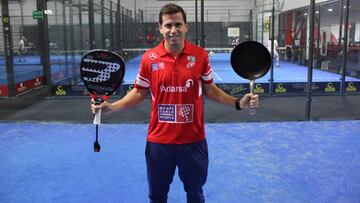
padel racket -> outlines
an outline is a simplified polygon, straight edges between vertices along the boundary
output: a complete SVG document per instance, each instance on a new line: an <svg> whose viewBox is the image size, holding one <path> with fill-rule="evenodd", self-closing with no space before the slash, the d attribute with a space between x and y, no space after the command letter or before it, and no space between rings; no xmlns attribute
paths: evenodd
<svg viewBox="0 0 360 203"><path fill-rule="evenodd" d="M96 105L98 105L105 101L107 101L112 94L118 89L122 82L125 72L125 65L124 61L121 56L115 53L105 50L92 50L84 55L81 60L80 65L80 74L85 86ZM101 109L95 114L93 124L97 125L96 126L96 139L94 143L94 151L99 153L100 149L100 145L98 141L98 127L101 123Z"/></svg>
<svg viewBox="0 0 360 203"><path fill-rule="evenodd" d="M254 86L255 80L264 76L269 70L271 66L271 56L267 48L262 44L258 42L254 41L247 41L237 45L234 49L231 54L231 63L232 67L237 74L242 78L250 80L250 93L254 93ZM255 115L255 109L251 107L249 111L251 115Z"/></svg>

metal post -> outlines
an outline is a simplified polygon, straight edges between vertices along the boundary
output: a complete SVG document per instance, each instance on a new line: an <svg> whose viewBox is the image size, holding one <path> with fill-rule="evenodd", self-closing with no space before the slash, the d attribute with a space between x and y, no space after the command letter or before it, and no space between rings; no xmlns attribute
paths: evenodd
<svg viewBox="0 0 360 203"><path fill-rule="evenodd" d="M79 22L80 38L80 50L81 50L85 49L83 47L83 35L82 28L83 30L82 21L82 5L80 1L79 6Z"/></svg>
<svg viewBox="0 0 360 203"><path fill-rule="evenodd" d="M198 0L195 0L195 44L198 45L199 45L198 40Z"/></svg>
<svg viewBox="0 0 360 203"><path fill-rule="evenodd" d="M257 8L256 0L254 0L254 2L255 6L254 4L255 12L255 41L258 41L258 6Z"/></svg>
<svg viewBox="0 0 360 203"><path fill-rule="evenodd" d="M73 7L72 0L69 0L69 19L70 23L69 21L70 28L69 26L70 38L69 40L70 44L70 51L72 51L71 54L71 68L75 63L75 54L74 52L75 48L75 44L74 37L75 39L74 32L74 28L73 23L74 25Z"/></svg>
<svg viewBox="0 0 360 203"><path fill-rule="evenodd" d="M105 49L105 20L104 5L104 0L101 0L101 34L102 48Z"/></svg>
<svg viewBox="0 0 360 203"><path fill-rule="evenodd" d="M1 6L2 16L1 20L3 21L3 35L5 54L6 67L7 81L7 87L8 91L7 95L11 97L16 95L15 94L15 83L14 79L13 60L13 46L11 30L10 16L9 15L8 0L2 0Z"/></svg>
<svg viewBox="0 0 360 203"><path fill-rule="evenodd" d="M66 18L67 14L66 16L66 0L65 2L64 0L62 9L63 25L63 30L64 42L63 40L64 45L65 57L65 62L67 68L68 65L68 45L67 47L68 43L67 44L68 40Z"/></svg>
<svg viewBox="0 0 360 203"><path fill-rule="evenodd" d="M24 13L23 2L21 1L19 1L20 6L21 18L21 22L20 31L21 35L24 35Z"/></svg>
<svg viewBox="0 0 360 203"><path fill-rule="evenodd" d="M308 80L307 84L308 90L308 97L306 103L306 119L309 121L311 118L311 112L312 92L312 83L313 63L313 58L314 38L314 31L315 11L315 0L310 0L310 10L309 14L310 18L310 24L309 43L309 54L308 73Z"/></svg>
<svg viewBox="0 0 360 203"><path fill-rule="evenodd" d="M110 2L110 42L111 42L110 44L111 50L114 50L114 28L113 24L114 24L113 18L114 14L113 7L113 2Z"/></svg>
<svg viewBox="0 0 360 203"><path fill-rule="evenodd" d="M273 93L273 86L274 68L274 51L275 43L274 45L275 35L275 0L273 0L272 10L271 23L271 59L272 57L271 64L270 74L269 85L269 95L272 95Z"/></svg>
<svg viewBox="0 0 360 203"><path fill-rule="evenodd" d="M318 35L317 36L317 46L316 61L316 68L320 67L321 63L320 65L320 41L321 35L320 31L321 32L320 25L321 17L320 19L321 15L320 11L322 7L318 6L318 12L317 17L318 15L317 31Z"/></svg>
<svg viewBox="0 0 360 203"><path fill-rule="evenodd" d="M116 34L117 44L116 42L117 47L117 51L122 51L122 44L121 39L123 35L122 36L121 30L122 32L121 26L123 23L120 19L120 15L122 15L122 10L120 10L121 6L120 8L120 0L118 0L117 3L116 21L116 26L117 30Z"/></svg>
<svg viewBox="0 0 360 203"><path fill-rule="evenodd" d="M44 15L43 19L38 19L38 24L39 42L39 46L41 63L43 67L43 72L44 74L46 87L48 88L48 95L51 95L51 83L52 85L51 76L50 62L49 47L49 43L48 24L48 20L47 15ZM37 10L42 11L47 10L47 1L45 0L37 0Z"/></svg>
<svg viewBox="0 0 360 203"><path fill-rule="evenodd" d="M205 34L204 27L204 0L201 0L201 47L205 48L205 36L204 32Z"/></svg>
<svg viewBox="0 0 360 203"><path fill-rule="evenodd" d="M340 0L340 18L339 27L339 31L338 46L339 44L338 53L339 53L337 57L337 71L338 73L341 71L343 56L339 54L343 51L343 38L342 33L343 21L344 1L342 0ZM341 95L341 91L342 85L340 85L340 93Z"/></svg>
<svg viewBox="0 0 360 203"><path fill-rule="evenodd" d="M95 36L94 13L94 5L93 0L88 0L88 5L89 25L89 37L90 35L89 41L89 45L91 50L95 48Z"/></svg>
<svg viewBox="0 0 360 203"><path fill-rule="evenodd" d="M253 39L252 35L253 37L253 26L252 28L253 22L253 10L250 10L249 15L250 15L249 18L250 19L249 23L250 21L249 26L249 31L248 35L250 39Z"/></svg>
<svg viewBox="0 0 360 203"><path fill-rule="evenodd" d="M261 21L262 19L262 30L261 39L261 43L264 43L264 3L265 5L264 1L265 0L263 0L262 5L262 16Z"/></svg>
<svg viewBox="0 0 360 203"><path fill-rule="evenodd" d="M345 93L345 79L347 62L348 46L348 42L349 16L349 1L351 0L346 0L346 10L344 26L344 34L343 53L341 73L342 73L341 82L341 94L344 95Z"/></svg>

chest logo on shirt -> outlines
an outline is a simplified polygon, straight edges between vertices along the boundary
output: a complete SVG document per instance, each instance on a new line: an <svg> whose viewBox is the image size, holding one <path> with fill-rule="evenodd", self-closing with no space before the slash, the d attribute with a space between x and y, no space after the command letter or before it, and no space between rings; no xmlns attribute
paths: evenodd
<svg viewBox="0 0 360 203"><path fill-rule="evenodd" d="M172 123L188 123L193 122L193 117L194 105L192 104L159 104L158 107L158 118L159 122Z"/></svg>
<svg viewBox="0 0 360 203"><path fill-rule="evenodd" d="M189 88L193 87L194 85L194 81L192 79L188 79L185 83L185 85L183 86L168 86L162 85L161 84L160 89L161 94L162 92L169 93L187 93Z"/></svg>
<svg viewBox="0 0 360 203"><path fill-rule="evenodd" d="M157 58L157 54L153 52L148 55L148 56L150 60L153 60Z"/></svg>
<svg viewBox="0 0 360 203"><path fill-rule="evenodd" d="M196 57L195 56L191 56L191 55L187 57L187 60L191 62L195 62L196 61Z"/></svg>
<svg viewBox="0 0 360 203"><path fill-rule="evenodd" d="M161 63L151 63L151 70L154 71L160 70L164 69L165 66L163 62L159 62Z"/></svg>
<svg viewBox="0 0 360 203"><path fill-rule="evenodd" d="M196 58L195 56L191 56L191 55L187 57L187 62L188 60L187 67L188 68L193 68L195 66Z"/></svg>

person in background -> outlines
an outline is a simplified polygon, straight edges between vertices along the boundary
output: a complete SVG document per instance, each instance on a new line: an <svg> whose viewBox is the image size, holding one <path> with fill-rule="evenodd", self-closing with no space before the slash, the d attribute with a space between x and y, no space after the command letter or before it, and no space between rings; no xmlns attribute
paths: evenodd
<svg viewBox="0 0 360 203"><path fill-rule="evenodd" d="M286 59L289 61L293 60L292 59L292 51L290 47L288 45L286 48Z"/></svg>
<svg viewBox="0 0 360 203"><path fill-rule="evenodd" d="M105 41L105 48L106 50L110 50L111 46L110 48L110 39L109 38L105 38L104 43Z"/></svg>
<svg viewBox="0 0 360 203"><path fill-rule="evenodd" d="M277 51L278 47L278 44L276 39L273 40L274 42L274 46L273 51L276 64L277 67L279 67L279 55ZM267 47L270 53L271 53L272 41L271 39L269 39L267 45Z"/></svg>
<svg viewBox="0 0 360 203"><path fill-rule="evenodd" d="M21 62L25 62L26 60L24 56L24 55L26 52L25 42L26 40L25 36L22 36L19 41L18 54L19 52L19 61Z"/></svg>
<svg viewBox="0 0 360 203"><path fill-rule="evenodd" d="M234 37L231 42L231 45L234 47L238 45L239 43L240 45L240 38L238 37Z"/></svg>

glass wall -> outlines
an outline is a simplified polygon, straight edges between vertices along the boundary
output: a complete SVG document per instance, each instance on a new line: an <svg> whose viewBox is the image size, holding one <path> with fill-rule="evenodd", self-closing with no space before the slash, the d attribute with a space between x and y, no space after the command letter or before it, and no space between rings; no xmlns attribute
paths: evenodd
<svg viewBox="0 0 360 203"><path fill-rule="evenodd" d="M356 25L359 20L355 11L360 7L351 2L348 10L345 4L348 1L327 1L321 0L315 1L314 13L310 13L310 1L268 1L256 1L255 16L253 22L257 34L255 40L263 43L271 51L271 43L272 29L274 29L275 49L273 66L268 77L269 81L273 81L273 84L269 83L269 94L280 95L287 95L291 94L300 95L308 92L309 82L312 82L312 93L323 95L351 94L358 91L359 80L358 45L356 42ZM312 55L310 57L310 33L311 29L310 24L312 15L314 15L314 22L313 33L314 37ZM272 11L273 7L275 19L274 26L272 26ZM349 19L348 23L345 22L347 9L349 12ZM279 63L277 63L277 55L279 58ZM309 64L311 60L314 64Z"/></svg>
<svg viewBox="0 0 360 203"><path fill-rule="evenodd" d="M344 64L343 54L344 47L338 45L340 28L341 1L316 1L314 27L314 46L312 58L313 63L310 67L310 48L309 44L310 34L310 1L299 1L258 0L254 1L229 1L220 6L218 2L205 1L203 17L204 21L204 36L201 36L201 0L197 4L197 19L196 16L195 1L190 2L186 1L177 3L186 9L189 28L187 38L194 43L199 43L203 39L205 44L205 48L209 53L214 73L215 82L222 88L231 94L240 95L248 92L248 81L234 74L230 62L232 48L241 42L252 40L260 42L271 52L271 43L274 38L273 62L272 67L264 77L258 79L255 90L256 93L268 95L307 95L309 82L313 83L312 88L313 94L334 95L342 93L340 88L343 84L351 90L358 85L358 53L356 49L356 5L350 7L349 29L348 34L349 40L347 54L347 64ZM157 45L162 39L157 26L159 7L168 2L146 1L123 2L119 6L117 1L93 0L94 24L94 48L111 49L123 56L126 61L130 61L128 66L130 70L138 68L138 63L142 53L146 50ZM61 21L67 25L60 30L60 38L67 38L68 46L63 46L65 52L73 52L78 57L90 48L90 42L89 1L81 0L72 0L72 9L68 8L70 4L66 3L65 8L58 12L65 20ZM70 80L61 79L57 84L67 88L69 93L80 88L74 88L81 83L78 77ZM130 71L129 78L124 79L131 85L136 74ZM346 69L344 80L341 80L342 74L341 69L345 65ZM70 48L69 39L74 39L74 48ZM70 10L75 18L70 23L69 14ZM65 7L57 0L54 4L61 4L57 7ZM342 6L344 17L347 9ZM309 80L309 69L313 75ZM73 31L70 31L69 25L73 26ZM70 37L69 32L75 33ZM74 67L73 73L77 74Z"/></svg>
<svg viewBox="0 0 360 203"><path fill-rule="evenodd" d="M3 29L0 29L0 96L6 96L8 95L7 90L7 80L6 67L5 56L4 39L3 41L4 37ZM0 9L0 14L1 18L0 23L0 27L3 28L3 20L2 9Z"/></svg>
<svg viewBox="0 0 360 203"><path fill-rule="evenodd" d="M262 43L273 55L272 69L263 77L256 80L256 93L267 95L307 95L311 82L313 94L328 95L351 94L359 92L360 69L359 60L360 28L359 6L352 1L347 7L347 0L315 0L314 13L310 13L310 1L276 0L256 0L204 1L204 13L201 13L201 1L198 0L196 9L196 1L182 1L176 2L186 10L189 29L186 36L191 42L199 44L203 40L205 48L209 54L214 73L215 82L222 88L231 94L240 95L248 92L248 81L234 74L230 62L231 51L237 44L250 40ZM81 56L91 48L113 50L121 55L127 62L126 85L131 85L135 79L141 55L144 51L157 45L163 39L158 29L158 14L161 6L171 1L139 0L135 1L99 0L47 0L47 12L42 13L48 17L49 42L52 89L52 95L74 95L84 94L84 88L79 77L79 63ZM36 1L23 0L21 1L10 1L9 6L11 15L14 46L14 70L16 86L27 80L41 81L43 73L40 63L38 45L37 20L33 19L33 11L36 11ZM313 39L314 49L310 50L310 22L314 14ZM26 52L19 55L18 44L23 35L25 39ZM33 70L25 78L21 76L23 72L18 70L26 66L26 72ZM1 84L6 84L6 78L2 77ZM271 50L272 39L275 49ZM203 16L204 24L200 24ZM203 37L201 30L204 26ZM95 14L93 18L88 14Z"/></svg>
<svg viewBox="0 0 360 203"><path fill-rule="evenodd" d="M33 11L37 11L36 2L29 0L23 0L21 1L8 1L8 7L11 24L9 28L11 33L13 53L11 57L13 61L12 63L13 75L12 81L14 81L14 84L9 84L14 86L15 90L14 95L19 94L35 88L42 85L44 80L42 66L40 61L38 41L39 41L37 21L36 16L33 16ZM0 92L7 92L4 94L0 94L0 96L8 96L8 91L7 82L8 80L6 72L3 34L0 42L1 54L0 60L1 68L0 66L1 80L0 84L2 91Z"/></svg>

